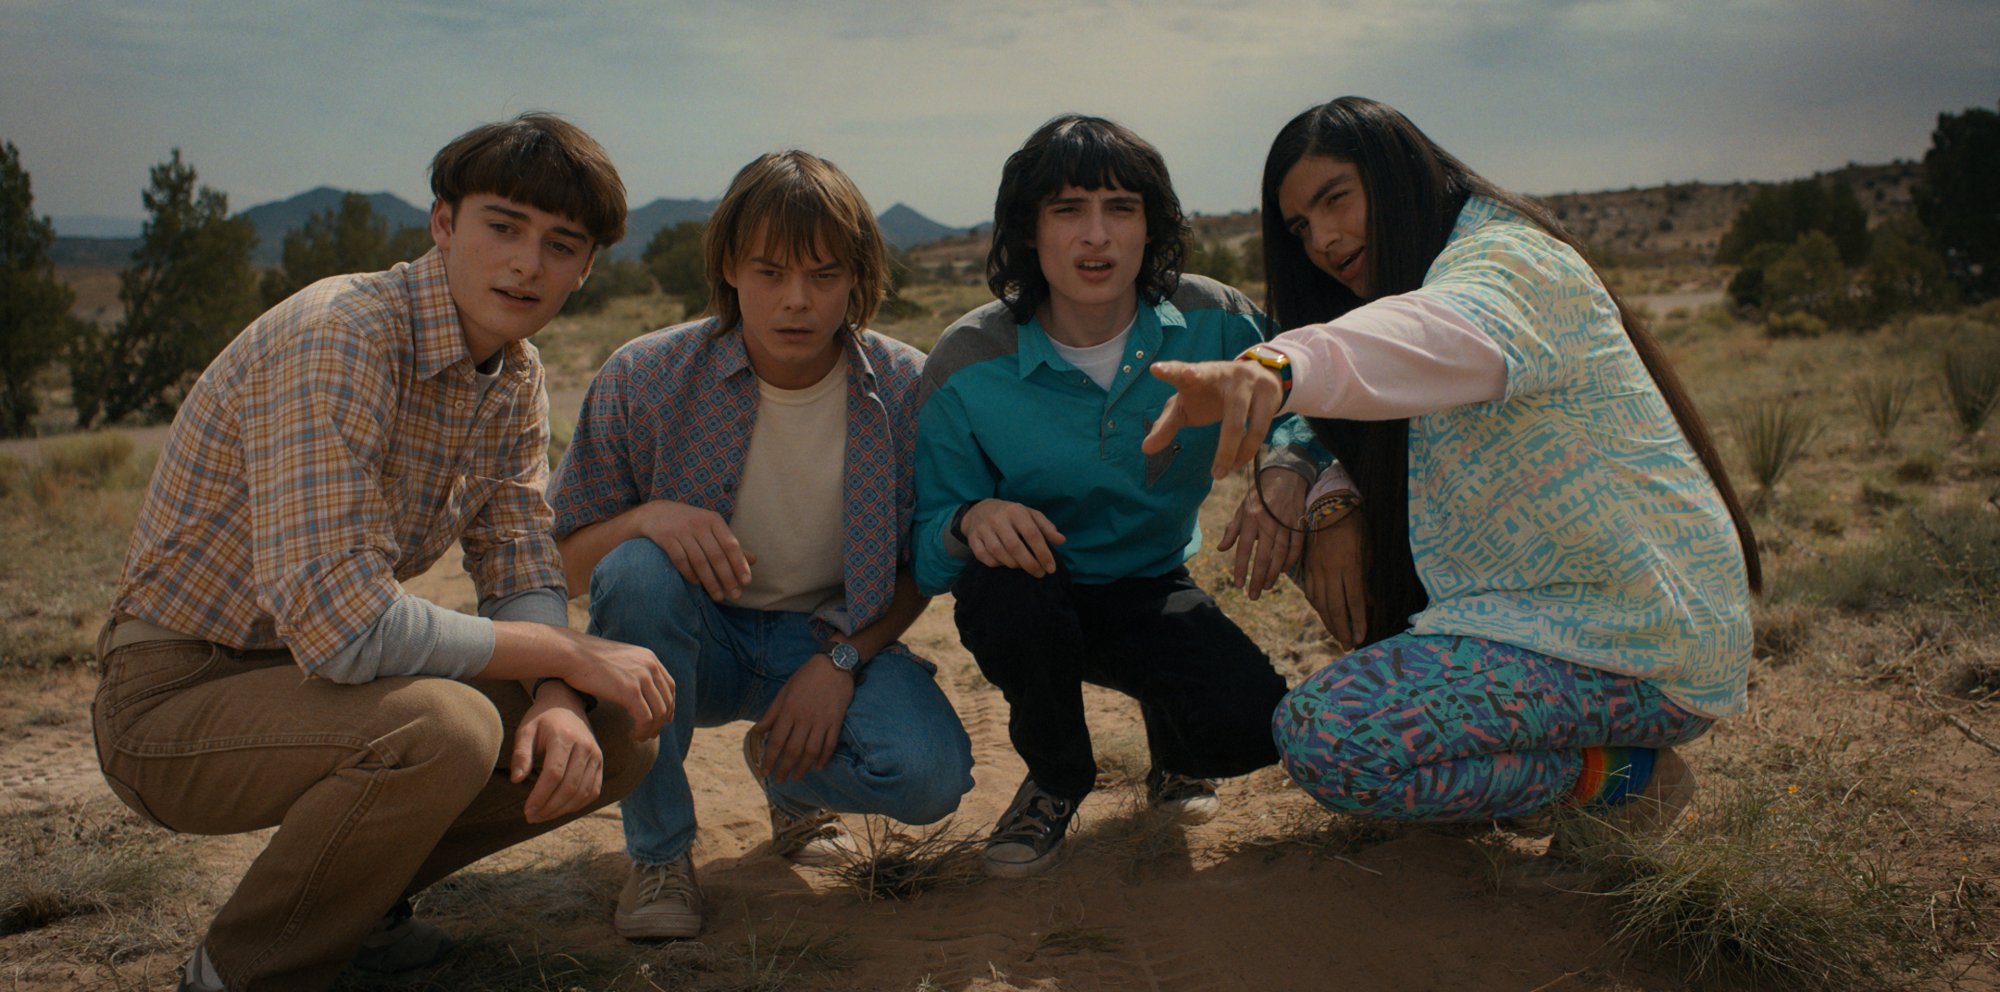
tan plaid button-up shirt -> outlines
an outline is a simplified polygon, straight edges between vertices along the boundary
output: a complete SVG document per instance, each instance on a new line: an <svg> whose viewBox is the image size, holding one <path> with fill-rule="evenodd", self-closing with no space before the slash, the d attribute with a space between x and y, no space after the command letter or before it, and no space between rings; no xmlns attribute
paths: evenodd
<svg viewBox="0 0 2000 992"><path fill-rule="evenodd" d="M132 537L113 612L241 649L289 647L306 672L367 631L401 591L399 582L425 571L457 539L482 600L565 583L545 501L548 399L537 351L523 341L507 344L502 379L482 392L447 285L443 260L434 252L387 272L325 279L275 307L245 329L202 375L173 422Z"/></svg>

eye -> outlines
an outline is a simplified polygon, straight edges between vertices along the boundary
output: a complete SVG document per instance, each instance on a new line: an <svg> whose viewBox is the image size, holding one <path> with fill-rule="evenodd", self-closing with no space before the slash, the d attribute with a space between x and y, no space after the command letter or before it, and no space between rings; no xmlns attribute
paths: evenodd
<svg viewBox="0 0 2000 992"><path fill-rule="evenodd" d="M560 255L568 256L576 254L578 249L569 243L564 241L555 241L550 243L550 249Z"/></svg>

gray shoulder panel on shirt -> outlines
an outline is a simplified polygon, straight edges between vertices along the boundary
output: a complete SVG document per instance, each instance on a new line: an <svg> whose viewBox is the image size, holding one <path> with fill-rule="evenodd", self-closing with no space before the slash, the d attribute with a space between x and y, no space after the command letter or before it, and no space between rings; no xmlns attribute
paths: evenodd
<svg viewBox="0 0 2000 992"><path fill-rule="evenodd" d="M1232 314L1254 314L1259 310L1250 299L1238 290L1208 277L1184 273L1170 301L1175 307L1185 313L1197 310L1220 309Z"/></svg>
<svg viewBox="0 0 2000 992"><path fill-rule="evenodd" d="M925 363L920 394L920 403L958 371L974 364L1014 354L1018 351L1018 327L1010 311L1000 301L993 301L969 312L951 324L933 347Z"/></svg>

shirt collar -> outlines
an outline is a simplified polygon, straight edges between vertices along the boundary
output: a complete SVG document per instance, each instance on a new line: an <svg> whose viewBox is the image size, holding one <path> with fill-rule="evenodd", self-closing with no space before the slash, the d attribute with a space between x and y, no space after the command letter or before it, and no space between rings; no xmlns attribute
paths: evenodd
<svg viewBox="0 0 2000 992"><path fill-rule="evenodd" d="M720 336L714 359L714 372L722 379L742 373L753 375L743 334L739 325L734 331ZM839 336L850 367L850 382L858 381L863 391L872 394L878 389L877 375L856 333L842 332ZM713 336L718 325L718 318L710 317L702 323L701 334Z"/></svg>
<svg viewBox="0 0 2000 992"><path fill-rule="evenodd" d="M1146 306L1142 299L1131 328L1126 347L1127 352L1140 351L1156 357L1166 328L1185 328L1185 316L1169 300ZM1058 353L1038 318L1033 318L1017 327L1017 344L1020 378L1025 379L1039 367L1046 366L1056 372L1075 371L1075 367Z"/></svg>
<svg viewBox="0 0 2000 992"><path fill-rule="evenodd" d="M475 381L475 372L457 308L450 292L443 256L435 248L402 268L409 294L417 374L421 379L430 379L450 372L452 378L465 382ZM505 366L502 379L524 379L529 373L529 345L522 341L508 341L502 349Z"/></svg>

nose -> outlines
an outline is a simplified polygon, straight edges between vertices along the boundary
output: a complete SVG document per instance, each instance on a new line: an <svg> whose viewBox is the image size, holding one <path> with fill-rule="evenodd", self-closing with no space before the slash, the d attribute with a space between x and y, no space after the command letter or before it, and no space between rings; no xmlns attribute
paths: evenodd
<svg viewBox="0 0 2000 992"><path fill-rule="evenodd" d="M1084 238L1088 244L1099 245L1107 243L1109 239L1105 213L1101 206L1094 206L1088 212Z"/></svg>
<svg viewBox="0 0 2000 992"><path fill-rule="evenodd" d="M809 274L796 272L787 275L783 282L780 302L785 309L795 311L805 310L809 307L810 299L807 291Z"/></svg>
<svg viewBox="0 0 2000 992"><path fill-rule="evenodd" d="M1310 224L1311 247L1322 253L1330 253L1342 236L1336 226L1329 222L1315 219Z"/></svg>
<svg viewBox="0 0 2000 992"><path fill-rule="evenodd" d="M512 270L523 278L531 278L539 273L542 267L542 252L539 244L525 243L528 239L523 239L524 243L516 247L510 259Z"/></svg>

